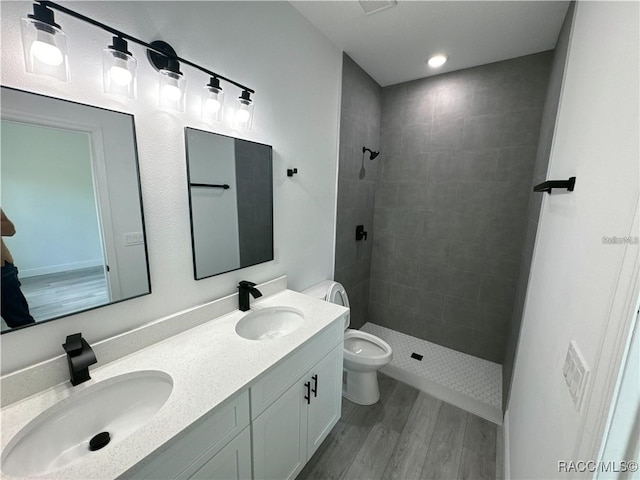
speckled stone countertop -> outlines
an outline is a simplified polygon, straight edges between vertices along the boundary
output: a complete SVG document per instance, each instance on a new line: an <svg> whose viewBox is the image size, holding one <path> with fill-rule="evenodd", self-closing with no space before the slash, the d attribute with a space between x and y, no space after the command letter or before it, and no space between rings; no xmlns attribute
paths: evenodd
<svg viewBox="0 0 640 480"><path fill-rule="evenodd" d="M173 390L168 400L151 421L126 438L56 471L36 477L50 479L112 479L123 473L230 397L249 387L263 373L326 327L341 318L348 309L289 290L285 290L252 303L252 310L273 306L289 306L301 310L306 318L303 325L293 332L281 338L260 341L246 340L235 333L235 325L247 312L236 311L222 316L104 366L90 369L91 380L73 388L68 381L1 409L1 444L3 452L13 437L33 419L55 404L100 382L125 373L147 370L158 370L169 374L173 381ZM17 478L2 472L2 479Z"/></svg>

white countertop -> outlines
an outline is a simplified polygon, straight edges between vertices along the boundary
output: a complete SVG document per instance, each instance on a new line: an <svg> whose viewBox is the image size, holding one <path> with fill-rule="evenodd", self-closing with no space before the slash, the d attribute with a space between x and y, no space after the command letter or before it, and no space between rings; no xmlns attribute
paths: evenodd
<svg viewBox="0 0 640 480"><path fill-rule="evenodd" d="M224 401L252 384L260 375L348 311L343 307L288 290L252 302L252 310L273 306L289 306L301 310L306 318L302 327L284 337L261 341L247 340L235 334L235 325L247 312L235 311L101 367L99 358L96 368L90 368L91 380L73 388L69 382L53 387L4 408L0 412L2 430L1 443L3 452L13 436L37 416L60 401L101 381L126 373L144 370L158 370L169 374L173 380L173 390L166 403L150 422L126 438L106 449L97 451L66 467L37 478L64 479L115 478L127 470ZM17 478L3 473L3 479Z"/></svg>

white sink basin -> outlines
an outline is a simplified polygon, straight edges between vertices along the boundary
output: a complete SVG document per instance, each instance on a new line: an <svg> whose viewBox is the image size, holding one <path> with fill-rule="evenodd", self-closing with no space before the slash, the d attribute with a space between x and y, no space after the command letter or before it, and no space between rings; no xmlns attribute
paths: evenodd
<svg viewBox="0 0 640 480"><path fill-rule="evenodd" d="M102 450L108 451L110 446L122 440L150 421L166 402L173 388L173 382L170 376L160 371L140 371L122 375L100 382L81 390L48 409L33 420L12 438L2 456L2 472L9 475L24 477L36 476L55 471L83 457L100 454ZM100 450L90 451L88 442L100 432L110 432L110 442Z"/></svg>
<svg viewBox="0 0 640 480"><path fill-rule="evenodd" d="M265 340L279 338L289 334L298 329L302 324L304 320L304 314L300 311L294 308L288 307L268 307L251 312L241 319L236 325L235 330L238 335L246 339L253 340Z"/></svg>

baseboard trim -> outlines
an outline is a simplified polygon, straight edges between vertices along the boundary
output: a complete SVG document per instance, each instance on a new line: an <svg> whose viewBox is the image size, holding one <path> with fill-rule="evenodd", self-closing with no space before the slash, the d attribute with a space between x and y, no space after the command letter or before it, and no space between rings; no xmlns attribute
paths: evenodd
<svg viewBox="0 0 640 480"><path fill-rule="evenodd" d="M26 269L20 269L20 277L25 278L71 271L100 266L104 264L103 259L92 259L94 260L89 260L64 264L60 264Z"/></svg>

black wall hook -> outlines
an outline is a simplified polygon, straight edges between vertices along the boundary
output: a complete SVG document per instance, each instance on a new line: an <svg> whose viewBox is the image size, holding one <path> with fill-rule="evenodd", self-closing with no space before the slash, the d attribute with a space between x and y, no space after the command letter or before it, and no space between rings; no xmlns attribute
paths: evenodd
<svg viewBox="0 0 640 480"><path fill-rule="evenodd" d="M557 188L565 189L568 191L573 191L575 186L576 177L571 177L567 180L563 180L557 181L550 180L534 186L533 192L544 192L551 193L552 189Z"/></svg>
<svg viewBox="0 0 640 480"><path fill-rule="evenodd" d="M293 175L298 173L298 169L296 168L292 168L294 169L287 169L287 175L288 177L292 177Z"/></svg>

